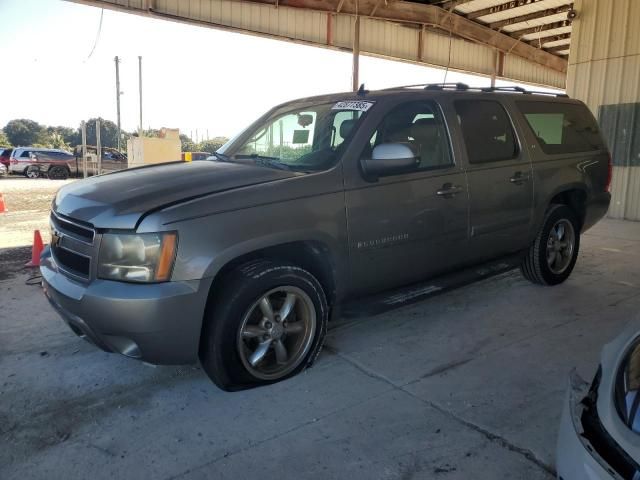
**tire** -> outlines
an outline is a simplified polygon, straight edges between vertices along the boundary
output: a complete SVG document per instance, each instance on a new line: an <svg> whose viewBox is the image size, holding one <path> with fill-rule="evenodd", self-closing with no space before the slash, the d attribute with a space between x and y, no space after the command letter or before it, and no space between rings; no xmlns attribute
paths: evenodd
<svg viewBox="0 0 640 480"><path fill-rule="evenodd" d="M38 166L34 165L30 165L25 169L24 173L25 177L32 179L38 179L40 175L40 171Z"/></svg>
<svg viewBox="0 0 640 480"><path fill-rule="evenodd" d="M54 166L48 169L48 178L52 180L64 180L68 179L70 173L67 167L59 166Z"/></svg>
<svg viewBox="0 0 640 480"><path fill-rule="evenodd" d="M580 244L580 223L574 211L569 206L556 204L551 206L546 213L543 225L526 255L521 265L521 271L524 277L533 283L543 285L556 285L565 281L570 275L576 263Z"/></svg>
<svg viewBox="0 0 640 480"><path fill-rule="evenodd" d="M240 266L223 277L219 283L221 287L211 298L205 315L200 347L200 360L205 371L212 381L223 390L235 391L278 382L290 377L311 366L320 352L326 332L328 317L328 307L325 294L318 280L309 272L292 264L266 260L256 260ZM272 310L263 304L265 297Z"/></svg>

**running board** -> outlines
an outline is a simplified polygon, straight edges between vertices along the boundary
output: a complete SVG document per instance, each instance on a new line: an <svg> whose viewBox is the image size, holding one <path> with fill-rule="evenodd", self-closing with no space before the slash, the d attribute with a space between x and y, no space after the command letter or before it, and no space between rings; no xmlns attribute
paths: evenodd
<svg viewBox="0 0 640 480"><path fill-rule="evenodd" d="M438 294L476 282L518 268L524 255L519 253L462 270L436 277L427 281L417 283L350 301L342 305L339 311L339 317L345 319L375 315L424 300Z"/></svg>

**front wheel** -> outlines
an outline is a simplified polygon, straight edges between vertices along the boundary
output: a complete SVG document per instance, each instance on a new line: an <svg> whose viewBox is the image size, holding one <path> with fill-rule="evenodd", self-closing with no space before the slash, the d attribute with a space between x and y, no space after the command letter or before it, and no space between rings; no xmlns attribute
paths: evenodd
<svg viewBox="0 0 640 480"><path fill-rule="evenodd" d="M34 179L38 178L40 175L40 170L38 166L34 165L29 165L25 170L24 174L27 178Z"/></svg>
<svg viewBox="0 0 640 480"><path fill-rule="evenodd" d="M572 209L565 205L552 205L546 213L543 225L521 265L523 276L533 283L544 285L554 285L564 282L570 275L575 265L578 255L580 240L580 230L578 218Z"/></svg>
<svg viewBox="0 0 640 480"><path fill-rule="evenodd" d="M294 375L311 365L320 351L325 334L328 317L327 301L321 285L310 272L291 264L260 260L243 265L236 269L222 279L220 292L215 292L207 312L201 340L200 356L203 367L210 378L222 389L232 391L277 382Z"/></svg>

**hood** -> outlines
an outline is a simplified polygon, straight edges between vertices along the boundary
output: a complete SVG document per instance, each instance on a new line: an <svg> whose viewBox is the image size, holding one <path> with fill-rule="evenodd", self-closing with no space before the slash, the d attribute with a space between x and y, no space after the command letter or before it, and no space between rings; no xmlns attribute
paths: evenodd
<svg viewBox="0 0 640 480"><path fill-rule="evenodd" d="M74 219L90 223L97 228L134 229L144 213L201 196L289 178L300 174L293 172L251 165L210 161L198 161L196 162L174 162L125 170L115 173L93 177L72 183L61 188L56 195L53 207L56 212Z"/></svg>

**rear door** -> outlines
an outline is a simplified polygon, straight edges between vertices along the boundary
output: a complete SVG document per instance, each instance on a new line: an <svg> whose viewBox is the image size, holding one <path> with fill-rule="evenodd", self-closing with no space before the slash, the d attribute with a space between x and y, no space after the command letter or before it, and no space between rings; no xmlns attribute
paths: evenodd
<svg viewBox="0 0 640 480"><path fill-rule="evenodd" d="M345 196L348 223L352 277L351 282L356 293L371 292L414 282L452 268L463 261L467 245L468 211L467 184L464 171L455 161L444 116L438 104L429 99L402 103L390 109L383 117L368 139L355 163L359 163L361 157L369 157L376 146L387 143L407 143L420 158L420 165L414 172L366 180L358 170L353 169L353 178L348 178Z"/></svg>
<svg viewBox="0 0 640 480"><path fill-rule="evenodd" d="M527 154L521 147L511 119L502 103L496 99L477 97L453 101L458 120L458 126L466 153L470 209L470 222L469 259L473 261L486 260L520 250L528 245L533 213L533 187L532 166Z"/></svg>

